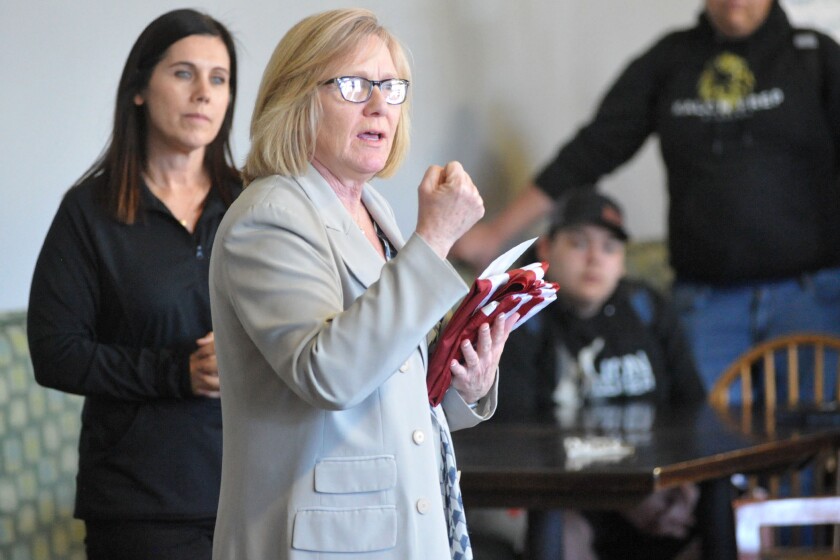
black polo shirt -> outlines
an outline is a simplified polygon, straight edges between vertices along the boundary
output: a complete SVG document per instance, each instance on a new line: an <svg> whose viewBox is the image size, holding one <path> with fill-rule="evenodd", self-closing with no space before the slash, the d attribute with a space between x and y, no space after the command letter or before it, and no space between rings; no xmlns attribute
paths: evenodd
<svg viewBox="0 0 840 560"><path fill-rule="evenodd" d="M193 396L190 388L189 356L197 347L195 341L212 330L208 280L210 254L215 234L226 208L216 188L212 188L194 233L190 234L144 185L138 220L130 226L116 221L95 199L96 177L70 189L62 201L45 240L35 268L28 311L28 338L37 381L45 386L85 396L77 484L76 516L85 519L107 518L162 519L206 518L215 516L221 467L221 417L219 400Z"/></svg>

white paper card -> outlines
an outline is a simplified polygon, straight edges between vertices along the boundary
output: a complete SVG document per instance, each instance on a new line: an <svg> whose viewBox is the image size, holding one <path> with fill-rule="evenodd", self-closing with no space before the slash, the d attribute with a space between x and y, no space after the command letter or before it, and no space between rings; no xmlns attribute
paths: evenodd
<svg viewBox="0 0 840 560"><path fill-rule="evenodd" d="M503 254L495 259L481 274L479 278L484 279L494 275L506 273L513 264L533 243L537 239L536 237L529 240L524 241L507 251Z"/></svg>

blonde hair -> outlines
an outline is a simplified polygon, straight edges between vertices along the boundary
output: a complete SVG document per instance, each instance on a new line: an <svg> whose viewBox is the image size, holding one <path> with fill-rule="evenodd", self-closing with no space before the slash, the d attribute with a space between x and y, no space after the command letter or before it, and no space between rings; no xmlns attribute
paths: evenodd
<svg viewBox="0 0 840 560"><path fill-rule="evenodd" d="M339 9L324 12L305 18L290 29L278 44L263 74L251 123L251 147L243 167L243 178L246 185L259 177L274 174L289 176L302 176L314 154L317 132L322 110L317 93L319 85L333 76L325 74L357 52L365 39L373 35L381 39L390 52L399 78L411 80L408 61L402 46L390 32L380 25L372 12L362 9ZM393 175L404 160L409 147L409 98L400 106L401 114L390 153L383 168L376 176L385 177Z"/></svg>

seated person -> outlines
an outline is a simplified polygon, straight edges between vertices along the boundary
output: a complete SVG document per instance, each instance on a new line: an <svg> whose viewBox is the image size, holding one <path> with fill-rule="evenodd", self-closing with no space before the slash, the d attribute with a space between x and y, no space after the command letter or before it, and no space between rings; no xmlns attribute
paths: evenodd
<svg viewBox="0 0 840 560"><path fill-rule="evenodd" d="M629 404L637 427L645 406L650 407L647 417L652 418L654 404L683 404L703 402L704 390L675 314L660 294L644 284L624 279L626 233L620 208L612 199L588 189L574 192L553 213L548 234L536 241L536 259L548 262L547 279L559 283L558 301L510 335L501 364L499 404L494 422L547 418L562 422L566 415L587 414L587 418L610 417L605 411L616 403ZM528 559L562 558L564 549L566 558L631 559L681 558L694 534L694 509L700 493L695 485L688 485L656 493L630 510L615 512L529 511Z"/></svg>

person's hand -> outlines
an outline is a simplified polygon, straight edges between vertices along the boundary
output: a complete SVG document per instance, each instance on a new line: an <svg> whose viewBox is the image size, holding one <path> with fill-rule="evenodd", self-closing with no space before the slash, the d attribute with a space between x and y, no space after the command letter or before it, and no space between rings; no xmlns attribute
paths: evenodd
<svg viewBox="0 0 840 560"><path fill-rule="evenodd" d="M678 487L655 492L646 498L642 502L630 509L623 512L624 517L640 531L657 536L664 536L676 538L686 538L695 522L694 510L700 494L699 488L693 484L684 484Z"/></svg>
<svg viewBox="0 0 840 560"><path fill-rule="evenodd" d="M554 207L553 199L533 183L528 183L516 198L505 206L499 214L487 222L478 224L451 247L451 257L470 264L478 271L482 270L495 259L509 241L513 240L522 232L538 223L548 215Z"/></svg>
<svg viewBox="0 0 840 560"><path fill-rule="evenodd" d="M203 337L197 340L198 349L190 355L190 374L192 391L196 395L213 398L219 398L220 395L219 390L220 386L219 382L218 371L213 332L209 332Z"/></svg>
<svg viewBox="0 0 840 560"><path fill-rule="evenodd" d="M459 162L449 162L444 168L434 165L429 167L425 174L418 190L418 217L416 233L425 240L441 258L445 258L454 242L475 224L484 214L484 203L476 187Z"/></svg>
<svg viewBox="0 0 840 560"><path fill-rule="evenodd" d="M503 240L496 235L498 228L494 227L492 223L480 222L474 226L455 242L450 252L450 257L470 265L477 273L487 267L501 252Z"/></svg>
<svg viewBox="0 0 840 560"><path fill-rule="evenodd" d="M452 374L452 385L468 404L475 403L489 391L493 385L500 358L507 338L513 326L519 318L518 312L506 317L500 314L491 326L486 323L479 328L476 348L467 340L463 342L461 347L464 358L464 365L454 360L450 366L450 370Z"/></svg>

